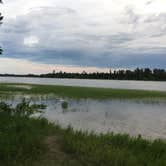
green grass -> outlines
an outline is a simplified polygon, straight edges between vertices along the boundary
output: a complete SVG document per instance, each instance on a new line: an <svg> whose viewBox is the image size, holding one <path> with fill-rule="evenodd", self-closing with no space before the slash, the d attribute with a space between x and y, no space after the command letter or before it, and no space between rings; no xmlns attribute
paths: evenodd
<svg viewBox="0 0 166 166"><path fill-rule="evenodd" d="M42 85L30 85L32 88L28 90L28 89L21 88L9 86L10 85L17 85L15 84L0 84L0 93L3 94L11 94L19 92L19 93L30 94L47 94L51 93L61 97L78 98L83 98L102 99L112 98L129 99L146 99L144 98L152 99L157 98L166 100L166 92L156 91L135 90L133 90L115 89L105 88L98 88L78 87L62 86ZM23 84L26 85L28 84Z"/></svg>
<svg viewBox="0 0 166 166"><path fill-rule="evenodd" d="M83 165L102 166L100 165L107 166L135 166L143 165L156 166L162 166L166 165L166 144L160 140L156 140L152 142L143 139L139 136L136 138L132 138L127 135L123 135L119 134L115 135L113 134L97 135L92 133L88 133L79 131L75 131L74 132L72 128L68 128L64 133L62 141L62 144L65 152L71 155L75 155Z"/></svg>
<svg viewBox="0 0 166 166"><path fill-rule="evenodd" d="M13 108L9 105L3 102L0 103L0 165L10 165L8 166L15 165L13 166L18 165L21 163L25 164L32 160L35 160L42 151L43 146L41 140L44 138L51 127L47 121L47 120L42 118L37 120L29 117L34 113L37 113L42 111L38 109L44 105L34 105L36 104L31 105L23 99L24 100L20 103L14 108Z"/></svg>
<svg viewBox="0 0 166 166"><path fill-rule="evenodd" d="M30 114L26 113L34 107L24 101L15 108L12 108L4 103L0 103L0 165L5 166L162 166L166 165L166 143L161 140L157 140L151 141L143 139L139 136L136 138L132 138L127 135L115 134L111 133L98 135L94 133L75 131L70 127L63 129L60 126L49 123L46 119L42 118L35 119L30 117Z"/></svg>

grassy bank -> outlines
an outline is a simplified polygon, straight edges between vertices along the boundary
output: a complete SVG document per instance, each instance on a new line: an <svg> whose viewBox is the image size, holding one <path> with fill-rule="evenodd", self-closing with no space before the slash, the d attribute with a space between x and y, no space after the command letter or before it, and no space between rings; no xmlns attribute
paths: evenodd
<svg viewBox="0 0 166 166"><path fill-rule="evenodd" d="M36 119L30 118L31 114L27 113L31 110L33 113L38 111L39 106L29 104L24 101L22 103L16 106L16 108L12 108L4 103L0 103L0 165L7 166L80 166L125 166L140 166L144 165L153 166L161 166L166 165L166 143L160 140L150 141L142 139L140 135L136 138L132 138L127 135L121 135L107 134L97 135L93 133L82 132L80 131L75 131L70 127L66 129L62 129L60 126L49 123L46 119L40 118Z"/></svg>
<svg viewBox="0 0 166 166"><path fill-rule="evenodd" d="M37 159L39 155L41 155L45 147L44 146L42 140L44 139L51 129L52 125L47 122L47 120L43 119L34 119L29 117L31 111L33 112L32 113L36 110L34 106L33 108L24 102L20 104L14 109L4 103L0 103L0 165L5 166L15 166L30 165L31 162L36 160Z"/></svg>
<svg viewBox="0 0 166 166"><path fill-rule="evenodd" d="M27 94L47 94L51 93L61 97L79 98L83 98L102 99L113 98L128 99L139 98L137 99L151 98L149 99L157 98L166 99L166 92L156 91L135 90L133 90L115 89L105 88L98 88L78 87L62 86L42 85L37 85L17 84L0 84L0 93L2 94L6 93L11 93L16 92L15 93L19 92ZM29 86L32 88L28 89L21 87L15 87L15 85L22 85Z"/></svg>

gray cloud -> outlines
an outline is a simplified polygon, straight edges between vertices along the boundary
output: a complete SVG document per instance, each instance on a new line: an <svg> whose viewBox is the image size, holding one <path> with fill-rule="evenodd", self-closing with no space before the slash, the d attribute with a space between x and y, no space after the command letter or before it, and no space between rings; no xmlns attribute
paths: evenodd
<svg viewBox="0 0 166 166"><path fill-rule="evenodd" d="M155 65L156 62L161 63L165 68L166 65L163 61L164 58L165 48L158 45L149 44L152 38L156 38L163 35L161 29L156 29L162 25L165 19L165 14L162 14L153 18L150 16L145 18L141 16L132 8L125 8L123 19L119 17L116 21L117 30L116 31L112 28L112 24L108 20L103 24L91 18L86 18L79 14L79 12L75 9L64 7L41 7L39 8L33 8L30 13L24 15L18 16L14 19L6 20L0 31L1 38L0 41L3 45L4 49L4 55L8 57L17 58L21 58L44 63L51 64L80 65L106 67L114 66L115 67L119 67L148 65L150 66ZM24 43L24 40L34 35L40 42L31 46ZM129 28L131 24L133 27Z"/></svg>
<svg viewBox="0 0 166 166"><path fill-rule="evenodd" d="M125 7L124 11L123 16L120 21L120 23L124 24L125 23L130 25L130 24L134 26L138 23L139 23L139 22L141 18L141 16L135 12L135 9L130 6L126 6L128 7Z"/></svg>
<svg viewBox="0 0 166 166"><path fill-rule="evenodd" d="M126 14L127 14L129 19L129 23L131 23L135 24L139 21L140 17L138 14L136 14L132 8L128 8L127 6L126 10Z"/></svg>
<svg viewBox="0 0 166 166"><path fill-rule="evenodd" d="M163 22L163 24L166 20L166 13L161 13L157 15L156 14L152 15L150 15L146 20L145 18L145 22L149 23L158 22Z"/></svg>
<svg viewBox="0 0 166 166"><path fill-rule="evenodd" d="M150 0L146 2L146 5L150 5L156 0Z"/></svg>

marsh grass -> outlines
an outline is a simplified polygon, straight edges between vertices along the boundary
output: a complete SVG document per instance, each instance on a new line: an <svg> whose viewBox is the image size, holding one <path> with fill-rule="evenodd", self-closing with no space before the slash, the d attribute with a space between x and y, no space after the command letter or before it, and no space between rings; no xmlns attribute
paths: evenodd
<svg viewBox="0 0 166 166"><path fill-rule="evenodd" d="M15 84L0 84L0 92L7 95L8 94L10 95L14 93L15 94L19 93L28 94L35 94L37 95L42 94L40 95L47 94L54 94L57 96L61 97L78 98L78 99L83 98L102 99L114 98L117 99L149 99L147 100L160 99L165 100L166 98L166 92L156 91L136 90L115 89L107 88L95 88L81 87L63 86L43 85ZM14 86L15 85L20 85L31 86L31 89L19 88ZM9 85L13 85L13 86L9 86Z"/></svg>

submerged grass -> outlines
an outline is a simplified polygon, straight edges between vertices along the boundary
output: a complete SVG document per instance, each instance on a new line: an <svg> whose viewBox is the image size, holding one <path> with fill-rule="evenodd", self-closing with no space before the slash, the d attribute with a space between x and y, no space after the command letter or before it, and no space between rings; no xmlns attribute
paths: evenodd
<svg viewBox="0 0 166 166"><path fill-rule="evenodd" d="M24 101L15 108L12 108L8 105L4 103L0 103L0 165L7 166L80 166L143 166L162 166L166 165L166 143L161 140L150 141L143 139L139 136L136 138L132 138L127 135L115 134L111 133L98 135L91 133L79 131L75 131L70 127L63 129L60 126L49 123L46 119L42 118L32 119L27 111L31 110L32 106L27 103ZM35 107L35 113L37 108ZM26 105L24 108L23 105Z"/></svg>
<svg viewBox="0 0 166 166"><path fill-rule="evenodd" d="M157 98L166 100L166 92L156 91L136 90L115 89L107 88L94 88L82 87L62 86L44 85L40 85L20 84L0 84L0 92L4 94L4 93L9 94L15 92L15 93L20 92L18 93L37 94L47 94L51 93L61 97L79 98L83 98L102 99L112 98L127 99L146 99L152 99ZM16 87L11 85L26 85L31 86L31 89L27 89L22 87Z"/></svg>

